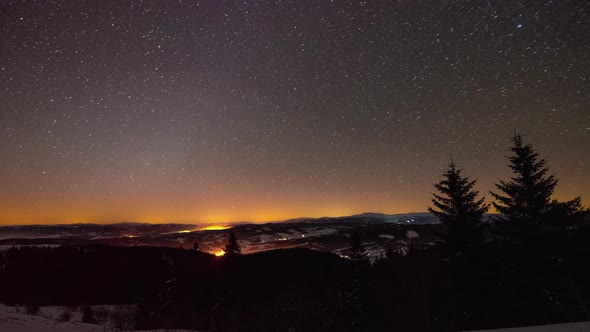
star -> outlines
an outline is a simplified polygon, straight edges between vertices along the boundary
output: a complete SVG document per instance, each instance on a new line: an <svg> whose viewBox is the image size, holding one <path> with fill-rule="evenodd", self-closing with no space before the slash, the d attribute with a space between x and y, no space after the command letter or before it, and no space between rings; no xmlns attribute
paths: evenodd
<svg viewBox="0 0 590 332"><path fill-rule="evenodd" d="M580 194L590 204L589 156L585 143L590 141L590 128L587 68L587 36L574 24L588 21L590 1L526 1L503 0L475 2L465 8L457 1L266 1L262 7L256 1L168 1L164 2L90 1L83 6L74 1L57 1L59 6L40 6L40 1L0 1L2 48L0 70L0 223L67 223L82 219L90 221L207 222L214 215L233 220L258 220L271 214L275 220L371 211L390 213L425 211L441 167L452 153L468 175L477 176L481 193L493 189L493 181L507 176L504 157L513 129L520 131L551 163L561 182L556 199L570 199Z"/></svg>

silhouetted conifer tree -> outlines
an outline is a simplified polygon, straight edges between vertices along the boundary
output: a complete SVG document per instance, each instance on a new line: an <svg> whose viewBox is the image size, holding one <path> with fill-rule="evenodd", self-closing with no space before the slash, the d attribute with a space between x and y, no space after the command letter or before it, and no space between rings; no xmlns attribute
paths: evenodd
<svg viewBox="0 0 590 332"><path fill-rule="evenodd" d="M555 223L560 223L566 222L566 224L577 221L583 221L584 215L589 210L582 206L581 198L579 196L571 200L564 202L560 202L556 200L552 200L550 210L545 215L543 219L545 221Z"/></svg>
<svg viewBox="0 0 590 332"><path fill-rule="evenodd" d="M460 250L469 243L480 240L481 234L481 219L490 206L484 202L484 198L478 199L479 192L473 189L477 180L471 180L461 174L462 170L457 168L455 162L451 160L448 169L443 175L443 179L433 186L443 195L433 194L432 202L438 210L429 207L428 210L435 215L447 226L448 232L448 237L447 241L452 253Z"/></svg>
<svg viewBox="0 0 590 332"><path fill-rule="evenodd" d="M229 232L228 242L225 247L224 250L226 256L231 256L240 255L241 253L241 247L236 236L233 232Z"/></svg>
<svg viewBox="0 0 590 332"><path fill-rule="evenodd" d="M354 230L351 234L350 241L350 257L354 264L354 269L352 272L350 283L348 287L344 292L344 297L345 305L347 308L347 314L352 320L352 330L357 331L363 331L366 324L366 313L363 309L363 304L365 300L364 295L367 288L367 269L368 267L366 254L358 230Z"/></svg>
<svg viewBox="0 0 590 332"><path fill-rule="evenodd" d="M558 182L554 174L548 174L549 170L546 166L547 161L543 158L539 158L539 154L531 144L525 144L521 135L515 132L512 141L513 145L510 149L512 154L509 158L509 166L515 175L508 181L501 180L494 185L499 189L501 193L490 192L497 202L493 202L493 206L503 215L503 220L527 224L535 224L551 218L559 218L573 214L581 210L581 201L579 197L567 202L560 202L550 199Z"/></svg>
<svg viewBox="0 0 590 332"><path fill-rule="evenodd" d="M201 251L200 247L200 243L197 241L195 241L193 245L193 250L200 252Z"/></svg>
<svg viewBox="0 0 590 332"><path fill-rule="evenodd" d="M366 257L364 248L362 244L359 232L356 230L351 233L350 243L351 245L350 250L351 256L351 259L355 262L359 262L363 261Z"/></svg>

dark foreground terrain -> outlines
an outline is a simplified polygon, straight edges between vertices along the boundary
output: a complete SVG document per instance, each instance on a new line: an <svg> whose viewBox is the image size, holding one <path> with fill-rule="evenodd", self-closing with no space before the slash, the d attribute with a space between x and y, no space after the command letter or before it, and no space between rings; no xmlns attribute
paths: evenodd
<svg viewBox="0 0 590 332"><path fill-rule="evenodd" d="M590 227L582 226L574 231L549 231L527 235L524 241L492 240L450 258L443 244L414 243L405 252L389 247L386 255L371 264L367 260L353 261L332 253L300 248L274 250L230 257L220 257L190 249L159 247L125 247L91 244L62 246L51 248L21 246L0 252L0 302L29 306L56 305L79 306L98 304L136 304L134 314L129 318L137 329L169 327L213 331L447 331L494 328L589 320L590 294ZM368 235L361 227L361 239Z"/></svg>

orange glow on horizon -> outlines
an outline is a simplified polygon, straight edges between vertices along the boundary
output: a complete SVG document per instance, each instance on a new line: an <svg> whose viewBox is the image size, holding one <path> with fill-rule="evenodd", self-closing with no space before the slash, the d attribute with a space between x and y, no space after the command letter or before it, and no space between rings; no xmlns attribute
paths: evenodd
<svg viewBox="0 0 590 332"><path fill-rule="evenodd" d="M225 255L225 251L224 250L221 250L214 252L214 255L218 257L224 256Z"/></svg>
<svg viewBox="0 0 590 332"><path fill-rule="evenodd" d="M387 214L425 212L430 203L432 187L431 180L439 177L438 170L434 169L435 174L424 174L427 190L412 189L401 193L388 193L377 190L360 197L355 193L340 192L331 194L328 198L323 198L312 192L306 191L306 197L299 197L294 192L292 199L267 203L256 194L252 194L246 197L242 201L229 203L224 199L212 197L194 206L194 201L189 198L172 202L173 196L155 199L144 197L138 193L124 197L116 197L116 202L99 199L93 201L70 199L31 195L25 199L22 193L0 192L0 226L13 225L90 223L107 224L122 222L157 223L163 224L168 223L190 224L186 230L198 231L205 230L221 230L237 222L262 223L304 217L312 218L345 216L367 212L379 212ZM590 196L584 194L590 191L582 184L576 189L570 189L562 178L563 184L558 187L553 198L560 200L569 200L576 194L581 194L583 198ZM496 180L491 178L494 174L487 177L481 176L478 183L489 184ZM483 195L488 203L493 200L488 195ZM480 192L485 193L486 186L480 185ZM583 203L587 207L589 203L586 198Z"/></svg>
<svg viewBox="0 0 590 332"><path fill-rule="evenodd" d="M212 225L210 226L206 226L200 229L200 231L208 231L223 230L231 228L229 226L219 225Z"/></svg>

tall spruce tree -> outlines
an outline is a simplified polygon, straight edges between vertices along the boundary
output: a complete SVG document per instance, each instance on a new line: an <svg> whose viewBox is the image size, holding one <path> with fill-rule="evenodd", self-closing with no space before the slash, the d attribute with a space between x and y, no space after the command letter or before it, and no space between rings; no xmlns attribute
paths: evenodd
<svg viewBox="0 0 590 332"><path fill-rule="evenodd" d="M359 233L358 230L354 230L351 234L350 241L351 246L350 249L350 256L353 261L358 263L364 261L366 257L365 254L365 250L362 244L361 238Z"/></svg>
<svg viewBox="0 0 590 332"><path fill-rule="evenodd" d="M452 253L455 253L471 243L481 240L482 218L489 208L489 204L485 204L485 198L478 199L479 192L473 189L476 181L462 175L462 170L457 168L456 163L451 160L448 169L443 175L443 179L434 185L441 195L433 193L432 204L440 210L429 207L428 210L436 216L447 226L448 232L447 241Z"/></svg>
<svg viewBox="0 0 590 332"><path fill-rule="evenodd" d="M561 219L576 213L582 209L580 197L577 197L570 201L562 202L550 199L558 182L554 174L549 174L546 159L540 158L540 154L535 150L531 144L525 144L521 135L515 132L510 150L513 154L509 156L509 166L514 174L509 181L500 180L495 185L501 193L490 192L497 202L492 203L496 210L504 216L500 220L526 224L535 224L552 219Z"/></svg>
<svg viewBox="0 0 590 332"><path fill-rule="evenodd" d="M240 255L241 253L241 247L235 234L236 233L230 232L228 238L228 242L225 247L224 250L226 256L233 256Z"/></svg>

